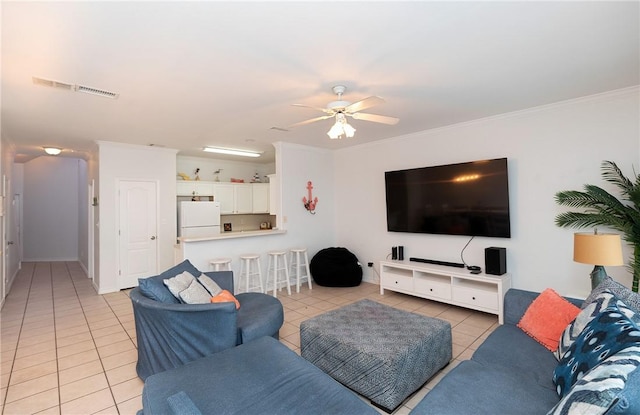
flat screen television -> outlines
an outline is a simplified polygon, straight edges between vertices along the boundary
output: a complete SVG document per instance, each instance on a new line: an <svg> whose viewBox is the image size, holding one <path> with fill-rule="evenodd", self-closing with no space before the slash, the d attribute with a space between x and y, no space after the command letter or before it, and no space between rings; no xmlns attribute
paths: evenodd
<svg viewBox="0 0 640 415"><path fill-rule="evenodd" d="M387 230L393 232L402 232L510 238L510 223L507 158L500 158L462 163L385 172L387 223Z"/></svg>

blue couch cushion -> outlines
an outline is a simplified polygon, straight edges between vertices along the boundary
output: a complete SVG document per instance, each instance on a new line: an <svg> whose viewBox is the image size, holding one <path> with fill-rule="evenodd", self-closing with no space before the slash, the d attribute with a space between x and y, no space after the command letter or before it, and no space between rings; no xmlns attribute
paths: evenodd
<svg viewBox="0 0 640 415"><path fill-rule="evenodd" d="M201 273L196 267L191 264L189 260L186 260L156 276L138 279L140 291L144 296L159 302L171 304L177 304L181 302L168 290L164 283L164 280L174 277L186 271L193 275L194 277L198 277Z"/></svg>
<svg viewBox="0 0 640 415"><path fill-rule="evenodd" d="M168 397L167 402L172 411L171 413L175 415L202 415L202 414L189 397L183 390L177 393Z"/></svg>
<svg viewBox="0 0 640 415"><path fill-rule="evenodd" d="M545 388L555 392L555 386L552 381L552 374L558 362L550 351L530 337L516 326L505 324L497 328L480 346L473 355L472 360L477 361L487 367L500 367L514 373L526 374L526 378Z"/></svg>
<svg viewBox="0 0 640 415"><path fill-rule="evenodd" d="M364 402L360 398L326 374L271 337L263 337L256 340L197 360L175 369L147 377L142 395L143 411L144 415L171 414L166 398L183 390L202 414L223 414L246 415L264 414L293 415L303 414L308 415L330 414L335 415L378 415L378 412Z"/></svg>
<svg viewBox="0 0 640 415"><path fill-rule="evenodd" d="M263 336L270 336L277 339L279 330L284 321L284 315L282 303L278 299L271 296L253 292L237 294L236 299L240 302L241 306L237 311L238 340L238 344L245 343L259 338Z"/></svg>
<svg viewBox="0 0 640 415"><path fill-rule="evenodd" d="M559 400L554 390L541 387L528 381L528 377L516 370L510 370L498 365L487 365L471 360L462 362L448 373L426 396L411 412L412 415L460 415L464 414L483 415L511 414L528 415L538 415L543 414L554 406Z"/></svg>

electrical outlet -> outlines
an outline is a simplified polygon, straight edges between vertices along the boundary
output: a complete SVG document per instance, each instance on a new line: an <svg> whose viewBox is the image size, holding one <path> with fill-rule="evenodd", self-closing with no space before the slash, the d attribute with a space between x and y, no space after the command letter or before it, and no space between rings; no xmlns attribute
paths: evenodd
<svg viewBox="0 0 640 415"><path fill-rule="evenodd" d="M373 267L373 262L368 262L367 266L368 264L368 267Z"/></svg>

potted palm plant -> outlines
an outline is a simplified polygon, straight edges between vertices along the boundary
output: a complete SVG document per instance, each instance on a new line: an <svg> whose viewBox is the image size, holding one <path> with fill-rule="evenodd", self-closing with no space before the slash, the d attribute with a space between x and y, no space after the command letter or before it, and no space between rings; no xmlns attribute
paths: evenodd
<svg viewBox="0 0 640 415"><path fill-rule="evenodd" d="M561 191L555 194L555 200L559 205L582 209L582 212L566 212L556 215L555 222L557 226L568 228L582 228L604 226L619 231L624 239L633 246L633 254L629 266L633 276L632 290L637 293L640 277L640 176L636 175L633 181L625 176L614 162L608 161L603 161L601 166L603 179L607 182L614 184L620 191L621 200L617 198L600 187L593 185L584 185L584 191Z"/></svg>

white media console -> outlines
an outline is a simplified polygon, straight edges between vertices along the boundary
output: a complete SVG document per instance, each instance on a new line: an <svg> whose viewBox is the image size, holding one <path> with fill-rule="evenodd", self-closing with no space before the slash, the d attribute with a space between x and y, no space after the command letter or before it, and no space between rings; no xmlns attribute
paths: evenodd
<svg viewBox="0 0 640 415"><path fill-rule="evenodd" d="M500 324L503 324L503 308L504 294L511 286L511 277L509 273L501 275L471 274L467 269L415 262L390 260L392 261L380 261L380 292L383 296L385 289L397 292L494 314L498 316Z"/></svg>

